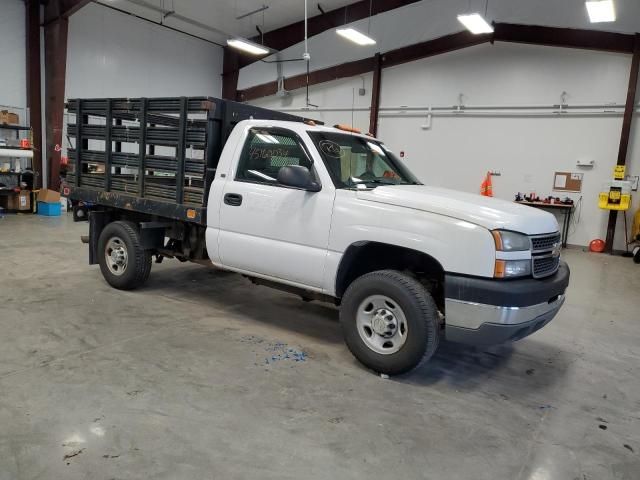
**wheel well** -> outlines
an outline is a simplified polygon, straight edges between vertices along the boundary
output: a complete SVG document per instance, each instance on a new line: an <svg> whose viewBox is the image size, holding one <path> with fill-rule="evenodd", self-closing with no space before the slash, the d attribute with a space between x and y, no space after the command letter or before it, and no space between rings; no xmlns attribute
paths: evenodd
<svg viewBox="0 0 640 480"><path fill-rule="evenodd" d="M444 270L441 264L433 257L425 253L404 247L376 242L359 242L349 246L343 255L336 278L336 297L340 298L355 279L369 272L385 269L390 269L408 272L412 273L427 289L431 293L439 308L444 309Z"/></svg>

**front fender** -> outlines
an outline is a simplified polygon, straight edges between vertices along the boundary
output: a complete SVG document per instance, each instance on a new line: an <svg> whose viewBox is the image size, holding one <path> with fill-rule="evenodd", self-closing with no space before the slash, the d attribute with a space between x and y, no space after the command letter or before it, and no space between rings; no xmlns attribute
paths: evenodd
<svg viewBox="0 0 640 480"><path fill-rule="evenodd" d="M495 245L492 235L486 228L458 219L419 210L374 202L359 200L350 191L338 191L335 202L324 283L325 292L334 294L336 277L342 256L349 246L361 242L377 242L407 248L428 254L440 263L446 272L483 277L493 277L495 262Z"/></svg>

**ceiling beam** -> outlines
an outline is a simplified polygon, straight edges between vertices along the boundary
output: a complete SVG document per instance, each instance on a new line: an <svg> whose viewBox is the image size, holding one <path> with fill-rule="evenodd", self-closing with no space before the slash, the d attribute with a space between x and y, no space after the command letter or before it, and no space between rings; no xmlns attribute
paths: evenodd
<svg viewBox="0 0 640 480"><path fill-rule="evenodd" d="M595 50L630 54L634 52L635 35L588 30L497 23L493 34L474 35L467 31L459 32L416 44L403 47L382 54L382 69L484 43L498 41ZM372 57L311 72L309 76L309 86L329 81L370 72L375 69L375 61ZM277 82L274 81L237 91L237 101L248 101L275 94L277 90ZM292 90L306 86L306 73L285 79L285 89Z"/></svg>
<svg viewBox="0 0 640 480"><path fill-rule="evenodd" d="M466 31L390 51L381 55L381 69L452 51L491 41L491 35L474 35ZM376 67L375 56L310 72L309 81L310 86L335 80L355 76L374 71ZM237 96L237 101L249 101L266 96L274 95L277 91L277 81L272 81L264 84L238 91ZM285 79L284 85L286 90L293 90L305 87L307 83L307 74L301 74Z"/></svg>
<svg viewBox="0 0 640 480"><path fill-rule="evenodd" d="M374 58L371 57L360 60L344 63L336 66L310 72L308 82L310 86L335 80L360 75L372 71L375 65ZM267 96L275 95L278 90L277 80L267 83L248 88L237 92L236 100L244 102L253 100ZM285 78L284 87L287 91L303 88L307 85L307 73Z"/></svg>
<svg viewBox="0 0 640 480"><path fill-rule="evenodd" d="M481 34L477 35L465 30L461 32L448 35L416 44L396 49L383 54L383 68L387 68L393 66L461 49L489 42L492 40L491 34Z"/></svg>
<svg viewBox="0 0 640 480"><path fill-rule="evenodd" d="M308 36L311 37L340 26L367 18L371 15L377 15L383 13L421 1L422 0L392 0L378 1L362 0L355 3L329 11L308 19ZM273 50L281 51L304 41L304 20L277 29L252 38L251 40L257 43L262 43ZM241 68L257 61L255 57L241 55L239 64Z"/></svg>
<svg viewBox="0 0 640 480"><path fill-rule="evenodd" d="M92 1L93 0L49 0L45 8L45 13L44 24L46 25L61 18L67 18Z"/></svg>
<svg viewBox="0 0 640 480"><path fill-rule="evenodd" d="M593 30L564 28L502 23L495 24L494 40L499 41L572 48L595 50L622 53L633 53L634 47L634 35Z"/></svg>

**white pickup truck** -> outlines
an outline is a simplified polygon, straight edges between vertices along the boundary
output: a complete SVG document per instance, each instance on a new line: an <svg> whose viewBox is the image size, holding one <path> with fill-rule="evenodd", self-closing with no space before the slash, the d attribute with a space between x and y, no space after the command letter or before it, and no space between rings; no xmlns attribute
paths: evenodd
<svg viewBox="0 0 640 480"><path fill-rule="evenodd" d="M423 185L380 140L354 132L301 121L248 119L234 124L215 163L206 197L199 208L190 208L188 202L167 202L148 195L83 186L82 174L71 174L63 188L75 202L77 219L90 219L90 263L99 263L104 279L115 288L130 289L142 285L149 275L153 255L159 261L166 257L210 263L219 268L241 273L256 283L281 288L306 299L329 300L339 306L341 326L347 346L359 361L376 372L398 374L409 371L432 357L441 339L473 344L486 345L522 339L550 322L564 303L570 268L560 260L560 234L554 215L498 199ZM145 188L159 175L145 166ZM114 185L117 175L113 162L106 160ZM76 173L84 168L80 159Z"/></svg>

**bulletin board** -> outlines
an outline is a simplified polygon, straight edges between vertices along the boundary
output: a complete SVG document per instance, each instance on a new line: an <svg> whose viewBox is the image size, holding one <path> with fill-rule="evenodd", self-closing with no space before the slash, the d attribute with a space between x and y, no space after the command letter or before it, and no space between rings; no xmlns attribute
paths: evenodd
<svg viewBox="0 0 640 480"><path fill-rule="evenodd" d="M561 172L555 172L554 176L553 189L554 191L569 192L581 192L582 187L583 173Z"/></svg>

